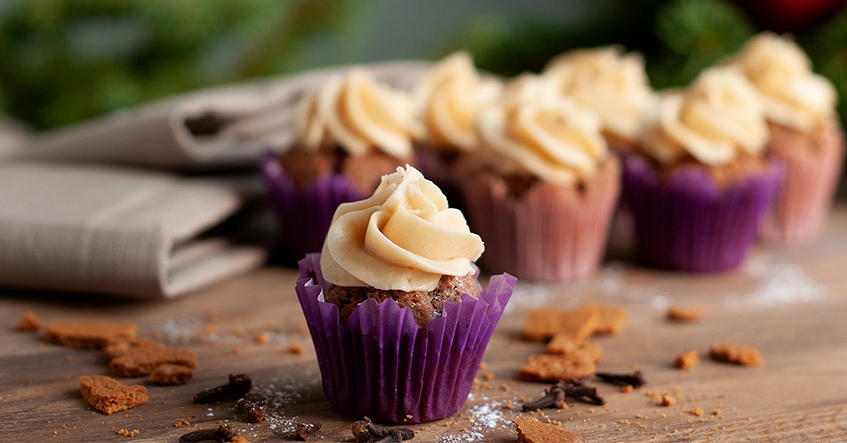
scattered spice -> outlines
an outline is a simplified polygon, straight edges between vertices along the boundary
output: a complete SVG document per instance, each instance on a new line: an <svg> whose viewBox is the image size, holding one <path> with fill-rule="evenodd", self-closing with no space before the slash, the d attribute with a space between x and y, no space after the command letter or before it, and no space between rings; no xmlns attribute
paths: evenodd
<svg viewBox="0 0 847 443"><path fill-rule="evenodd" d="M193 431L183 435L179 440L180 443L189 443L207 441L230 442L234 440L238 435L238 429L231 425L222 425L215 429L209 429Z"/></svg>
<svg viewBox="0 0 847 443"><path fill-rule="evenodd" d="M245 399L240 399L237 403L236 407L237 411L245 415L246 413L247 423L258 423L264 421L266 413L266 403L264 400L253 403L250 402Z"/></svg>
<svg viewBox="0 0 847 443"><path fill-rule="evenodd" d="M136 429L133 430L121 429L115 432L118 433L116 434L126 437L133 437L141 433L140 432L140 431Z"/></svg>
<svg viewBox="0 0 847 443"><path fill-rule="evenodd" d="M415 434L413 430L406 428L398 428L388 429L374 424L368 417L364 417L365 421L356 421L352 427L352 433L357 442L368 442L398 443L406 440L410 440L414 438Z"/></svg>
<svg viewBox="0 0 847 443"><path fill-rule="evenodd" d="M571 382L567 382L563 381L555 384L549 388L544 390L544 396L536 401L530 402L523 405L523 412L527 412L545 408L555 407L564 408L565 400L568 397L599 405L606 403L597 393L596 387L591 387L584 385L579 379Z"/></svg>
<svg viewBox="0 0 847 443"><path fill-rule="evenodd" d="M229 383L216 387L206 389L194 395L194 402L199 404L236 398L240 398L252 389L252 380L247 374L229 374Z"/></svg>
<svg viewBox="0 0 847 443"><path fill-rule="evenodd" d="M637 388L642 386L647 383L641 370L636 370L630 374L621 374L601 372L597 372L595 375L603 381L612 384L620 386L630 386Z"/></svg>
<svg viewBox="0 0 847 443"><path fill-rule="evenodd" d="M295 424L295 440L304 441L308 439L308 437L315 433L321 429L321 422L311 423L299 422Z"/></svg>

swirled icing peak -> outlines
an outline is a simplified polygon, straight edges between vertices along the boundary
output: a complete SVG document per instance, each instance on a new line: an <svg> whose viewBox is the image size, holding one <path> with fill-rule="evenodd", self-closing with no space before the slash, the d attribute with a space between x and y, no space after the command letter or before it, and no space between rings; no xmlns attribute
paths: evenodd
<svg viewBox="0 0 847 443"><path fill-rule="evenodd" d="M835 88L823 77L812 72L811 61L799 46L789 38L766 32L753 37L746 43L738 54L726 61L730 66L735 66L742 71L761 94L765 113L768 119L781 125L804 131L834 118L837 95Z"/></svg>
<svg viewBox="0 0 847 443"><path fill-rule="evenodd" d="M504 174L529 173L543 180L568 185L593 174L608 155L608 147L600 132L600 121L595 113L558 94L551 82L545 78L525 73L508 84L500 100L482 111L477 123L484 153L490 165Z"/></svg>
<svg viewBox="0 0 847 443"><path fill-rule="evenodd" d="M688 154L703 164L718 165L732 161L740 151L752 154L761 154L769 134L760 99L754 88L737 69L726 67L717 67L704 70L687 89L668 92L662 96L656 110L656 115L651 116L643 135L642 149L662 163L670 163Z"/></svg>
<svg viewBox="0 0 847 443"><path fill-rule="evenodd" d="M412 138L422 133L423 129L416 117L414 103L411 97L404 93L377 83L369 72L361 68L354 68L344 74L331 77L318 89L305 96L298 105L296 127L301 149L316 150L323 146L337 145L352 155L363 155L374 148L398 159L409 159L412 154Z"/></svg>
<svg viewBox="0 0 847 443"><path fill-rule="evenodd" d="M599 48L576 50L559 55L550 61L542 74L554 81L562 93L580 104L592 109L599 115L603 129L627 140L634 140L638 135L642 117L654 101L654 96L645 72L643 58L638 53L624 53L620 46L608 46Z"/></svg>
<svg viewBox="0 0 847 443"><path fill-rule="evenodd" d="M370 286L380 290L429 291L434 289L443 275L464 276L474 272L471 263L480 256L484 248L481 238L471 232L462 213L456 209L449 208L446 198L439 188L408 164L405 169L399 166L396 172L382 177L381 184L370 198L340 205L334 215L321 255L321 268L325 280L338 286Z"/></svg>
<svg viewBox="0 0 847 443"><path fill-rule="evenodd" d="M480 109L497 98L502 88L501 82L493 78L482 78L476 70L470 55L464 52L458 52L442 60L417 86L415 92L416 100L419 104L426 128L425 140L430 147L440 150L461 151L470 151L477 148L478 142L475 126L475 121Z"/></svg>

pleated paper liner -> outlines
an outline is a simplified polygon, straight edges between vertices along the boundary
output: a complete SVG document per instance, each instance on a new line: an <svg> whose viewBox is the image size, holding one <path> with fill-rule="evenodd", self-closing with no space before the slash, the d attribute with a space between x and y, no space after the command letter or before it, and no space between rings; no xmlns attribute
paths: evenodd
<svg viewBox="0 0 847 443"><path fill-rule="evenodd" d="M622 201L631 212L634 220L637 253L644 262L655 267L696 272L714 272L733 269L742 263L755 240L759 223L777 191L782 177L782 167L773 163L765 173L748 177L734 183L724 190L720 190L704 170L696 167L679 167L667 179L661 179L656 171L643 158L633 155L624 158Z"/></svg>
<svg viewBox="0 0 847 443"><path fill-rule="evenodd" d="M562 186L541 181L536 182L522 195L514 196L504 178L486 170L472 175L463 183L467 212L472 231L480 235L485 243L486 252L480 260L480 266L487 270L503 270L523 279L554 282L574 280L591 274L598 266L602 259L612 214L618 198L620 187L620 164L616 157L610 157L595 174L579 186Z"/></svg>
<svg viewBox="0 0 847 443"><path fill-rule="evenodd" d="M317 178L311 183L304 192L299 192L294 186L293 182L273 155L266 155L262 160L260 167L267 187L270 199L280 225L281 242L288 250L292 263L308 253L320 252L336 208L342 203L360 200L363 198L342 174L334 174Z"/></svg>
<svg viewBox="0 0 847 443"><path fill-rule="evenodd" d="M780 140L773 140L768 147L769 155L784 165L784 179L774 203L764 218L760 228L760 235L766 242L784 244L803 244L811 242L821 233L830 210L843 163L845 150L843 133L838 126L824 129L824 133L814 134L815 149Z"/></svg>
<svg viewBox="0 0 847 443"><path fill-rule="evenodd" d="M511 295L516 279L507 274L492 277L479 299L463 294L460 302L445 302L442 317L431 320L424 331L416 324L410 309L398 307L394 300L388 299L381 303L369 299L358 306L342 327L337 306L323 301L323 290L327 285L320 272L320 254L309 254L299 262L301 278L295 287L315 346L325 394L333 406L341 412L354 418L368 417L379 422L402 423L418 423L445 418L461 408L470 393L475 375L487 345Z"/></svg>

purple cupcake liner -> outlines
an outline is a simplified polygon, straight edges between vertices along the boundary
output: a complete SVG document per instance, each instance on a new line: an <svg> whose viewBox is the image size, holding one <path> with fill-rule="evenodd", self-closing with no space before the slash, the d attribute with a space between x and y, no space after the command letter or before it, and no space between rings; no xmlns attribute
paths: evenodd
<svg viewBox="0 0 847 443"><path fill-rule="evenodd" d="M460 302L445 302L442 317L431 320L425 331L418 327L409 308L399 308L394 300L388 299L381 304L370 298L359 305L348 318L346 326L341 325L337 305L323 301L323 290L327 285L320 272L320 254L309 254L299 262L301 276L295 287L312 337L320 367L325 395L336 409L354 418L368 417L379 422L402 423L418 423L444 418L461 409L472 388L473 381L487 345L511 295L516 279L508 274L493 276L478 299L463 294Z"/></svg>
<svg viewBox="0 0 847 443"><path fill-rule="evenodd" d="M263 157L260 166L268 191L270 199L280 225L280 241L287 249L291 258L296 259L311 253L320 252L336 208L343 203L361 200L361 196L342 174L334 174L318 178L312 182L304 192L299 192L294 186L292 181L273 154L268 154Z"/></svg>
<svg viewBox="0 0 847 443"><path fill-rule="evenodd" d="M706 172L696 167L681 167L667 179L660 179L659 175L643 158L633 155L624 157L622 201L634 216L636 250L643 261L656 267L698 272L714 272L732 269L741 264L755 240L759 223L774 197L782 180L782 167L774 163L765 174L751 176L722 191L718 189Z"/></svg>

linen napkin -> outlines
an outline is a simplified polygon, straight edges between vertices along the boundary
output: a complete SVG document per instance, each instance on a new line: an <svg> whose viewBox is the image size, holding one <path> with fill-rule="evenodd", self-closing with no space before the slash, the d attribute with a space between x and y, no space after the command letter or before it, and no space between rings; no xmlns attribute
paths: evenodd
<svg viewBox="0 0 847 443"><path fill-rule="evenodd" d="M305 91L321 84L328 76L345 71L347 66L207 90L168 99L43 134L28 134L15 125L0 127L0 286L96 293L142 298L167 298L181 295L262 265L268 253L276 225L259 204L265 191L256 169L261 156L269 150L285 150L293 140L294 105ZM407 90L431 67L427 63L397 62L366 66L382 82Z"/></svg>

